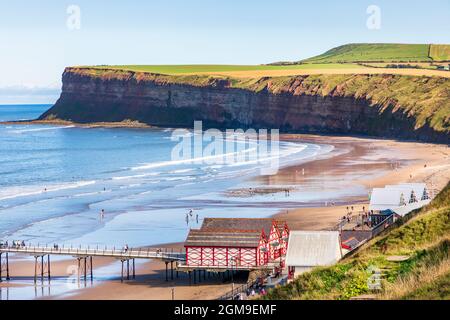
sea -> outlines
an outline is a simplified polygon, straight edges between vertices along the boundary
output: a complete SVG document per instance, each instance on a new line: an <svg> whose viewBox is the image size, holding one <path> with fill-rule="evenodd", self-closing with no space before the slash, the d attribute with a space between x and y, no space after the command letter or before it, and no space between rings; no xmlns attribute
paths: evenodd
<svg viewBox="0 0 450 320"><path fill-rule="evenodd" d="M286 193L259 194L252 197L238 196L228 191L265 187L258 184L258 176L262 174L263 163L249 161L216 163L202 153L190 160L174 159L174 152L182 139L195 139L196 131L175 129L93 128L68 125L0 124L0 241L20 240L35 245L50 245L116 247L128 246L133 247L182 242L191 228L199 228L205 217L269 217L287 207ZM324 157L333 152L333 146L281 140L276 154L281 168L302 163ZM307 204L313 201L326 201L341 196L354 194L355 190L340 188L333 190L314 190L297 186L288 199L290 203ZM52 106L49 105L0 105L0 122L35 119ZM232 143L245 144L239 148L244 154L261 146L262 140L250 139ZM8 289L13 298L35 298L35 293L19 289ZM271 160L275 156L269 147L267 158Z"/></svg>
<svg viewBox="0 0 450 320"><path fill-rule="evenodd" d="M269 216L277 211L276 207L267 208L266 201L277 202L275 197L253 199L231 198L225 195L226 190L252 186L252 178L260 174L261 168L254 162L219 164L197 158L193 161L173 160L172 152L181 139L174 139L174 129L88 128L84 127L51 125L0 125L0 240L19 240L38 244L69 243L78 245L141 246L183 241L189 229L201 224L203 217L258 217ZM280 166L304 161L330 151L332 147L304 143L280 142ZM51 105L15 105L11 106L0 106L0 121L23 120L35 119ZM248 150L259 142L250 142L244 147Z"/></svg>

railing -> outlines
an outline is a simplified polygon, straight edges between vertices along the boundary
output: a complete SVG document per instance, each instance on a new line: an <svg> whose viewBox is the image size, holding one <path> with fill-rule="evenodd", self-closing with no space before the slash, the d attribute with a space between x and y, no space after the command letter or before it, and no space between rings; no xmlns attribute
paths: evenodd
<svg viewBox="0 0 450 320"><path fill-rule="evenodd" d="M361 213L354 214L346 219L342 219L338 224L334 226L332 230L335 230L340 231L348 224L354 224L360 227L366 225L370 228L372 229L376 228L379 224L385 221L387 217L390 217L388 215L376 214L369 214L366 212L359 212Z"/></svg>
<svg viewBox="0 0 450 320"><path fill-rule="evenodd" d="M232 290L218 298L218 300L234 300L234 297L238 294L245 292L258 283L258 279L252 282L236 287Z"/></svg>
<svg viewBox="0 0 450 320"><path fill-rule="evenodd" d="M392 224L394 223L394 215L391 215L386 218L387 219L382 220L379 224L372 229L372 237L374 237L381 233L383 231Z"/></svg>
<svg viewBox="0 0 450 320"><path fill-rule="evenodd" d="M45 254L60 255L83 256L96 256L113 257L125 259L158 259L176 261L185 261L186 256L182 251L176 252L173 248L151 249L150 248L146 249L141 248L135 249L120 249L104 247L103 249L98 246L93 248L89 246L86 248L69 246L71 247L61 246L41 246L38 244L37 246L27 245L4 245L0 245L0 252L19 253L41 255Z"/></svg>

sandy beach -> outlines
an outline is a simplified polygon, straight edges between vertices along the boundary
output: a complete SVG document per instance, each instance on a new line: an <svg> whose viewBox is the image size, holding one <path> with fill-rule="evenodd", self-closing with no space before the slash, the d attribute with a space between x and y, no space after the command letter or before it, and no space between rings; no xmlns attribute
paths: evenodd
<svg viewBox="0 0 450 320"><path fill-rule="evenodd" d="M450 179L450 148L445 145L439 145L364 138L303 135L284 135L283 140L300 140L305 142L330 144L334 146L333 156L282 169L274 176L256 178L257 182L266 187L285 185L295 189L311 185L325 187L329 180L345 180L351 184L360 185L369 190L374 187L381 187L387 184L407 182L426 182L434 194L442 189ZM165 282L165 263L157 261L144 262L138 265L136 270L137 278L131 281L120 283L120 265L110 259L94 259L94 275L97 269L112 264L116 271L116 278L97 281L95 286L79 289L65 295L64 299L85 299L92 300L115 299L171 299L173 287L175 299L215 299L232 288L230 282L223 283L220 279L212 279L190 286L187 276L180 273L180 278L172 281ZM290 199L286 203L286 208L277 214L275 218L287 221L291 230L322 230L332 228L346 212L346 205L361 208L368 205L367 196L358 195L323 203L315 203L303 208L293 208L288 204L296 199ZM30 279L34 271L33 261L11 261L11 276L16 279ZM52 263L52 275L62 277L67 276L67 271L76 260L66 260ZM0 284L2 289L19 285L14 282ZM60 299L61 295L50 295L50 299ZM183 244L171 244L178 250ZM246 196L244 190L236 191Z"/></svg>

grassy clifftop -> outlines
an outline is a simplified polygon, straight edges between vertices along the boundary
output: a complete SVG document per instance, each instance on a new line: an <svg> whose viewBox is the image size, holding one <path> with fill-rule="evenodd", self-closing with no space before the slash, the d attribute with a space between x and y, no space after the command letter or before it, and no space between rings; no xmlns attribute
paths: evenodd
<svg viewBox="0 0 450 320"><path fill-rule="evenodd" d="M450 45L409 44L348 44L334 48L318 56L301 61L304 63L340 63L363 62L419 62L442 61L446 61L450 60Z"/></svg>
<svg viewBox="0 0 450 320"><path fill-rule="evenodd" d="M393 230L372 240L356 253L332 267L319 268L300 276L291 284L274 289L267 294L266 299L348 299L370 293L375 293L377 299L450 299L450 182L437 198L427 207L418 212L408 221L399 222ZM379 270L382 274L382 289L376 292L369 290L370 280L374 270ZM399 255L408 256L407 260L400 262L393 262L388 258Z"/></svg>
<svg viewBox="0 0 450 320"><path fill-rule="evenodd" d="M132 81L138 82L149 81L164 85L173 84L217 88L232 88L252 91L256 93L269 92L273 94L314 95L319 95L323 97L348 97L356 99L365 99L372 105L382 106L382 110L392 107L394 111L399 111L414 119L416 129L429 125L434 131L450 133L450 79L438 77L431 77L388 75L347 74L343 75L313 75L255 78L235 78L220 76L196 75L169 75L104 68L69 68L64 72L69 76L75 75L89 77L93 79Z"/></svg>

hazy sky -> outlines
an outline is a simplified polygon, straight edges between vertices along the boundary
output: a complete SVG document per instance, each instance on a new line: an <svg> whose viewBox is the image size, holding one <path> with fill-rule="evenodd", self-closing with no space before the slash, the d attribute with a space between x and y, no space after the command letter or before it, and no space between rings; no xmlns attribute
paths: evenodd
<svg viewBox="0 0 450 320"><path fill-rule="evenodd" d="M166 0L162 1L78 0L69 1L55 0L26 1L20 0L0 1L0 103L41 102L54 102L59 90L64 67L74 65L122 64L258 64L284 60L297 60L321 53L332 47L353 42L449 43L450 39L450 0L415 1L411 0L356 0L352 1L250 0ZM371 4L381 8L381 30L369 30L366 24L369 15L366 11ZM67 25L68 16L67 9L71 4L80 7L80 29L70 30Z"/></svg>

